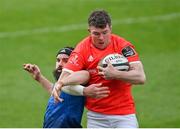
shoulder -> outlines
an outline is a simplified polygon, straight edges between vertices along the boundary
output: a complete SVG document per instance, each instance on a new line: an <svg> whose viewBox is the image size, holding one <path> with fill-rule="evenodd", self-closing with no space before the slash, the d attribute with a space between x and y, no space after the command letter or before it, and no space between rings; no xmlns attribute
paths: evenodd
<svg viewBox="0 0 180 129"><path fill-rule="evenodd" d="M112 34L112 38L111 38L116 46L119 47L123 47L127 46L132 45L131 43L122 37L118 36L119 35Z"/></svg>
<svg viewBox="0 0 180 129"><path fill-rule="evenodd" d="M80 41L76 46L74 51L77 52L81 52L86 50L89 46L91 42L91 40L90 36L87 36L87 37Z"/></svg>
<svg viewBox="0 0 180 129"><path fill-rule="evenodd" d="M123 55L127 58L128 58L129 62L131 59L129 58L134 58L135 60L139 60L138 53L137 53L133 44L121 37L117 35L112 34L112 38L114 45L115 50L119 53Z"/></svg>

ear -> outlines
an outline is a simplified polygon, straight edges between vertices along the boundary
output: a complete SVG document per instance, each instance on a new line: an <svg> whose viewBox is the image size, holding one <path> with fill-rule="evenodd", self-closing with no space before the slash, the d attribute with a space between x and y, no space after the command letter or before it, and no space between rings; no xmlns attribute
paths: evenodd
<svg viewBox="0 0 180 129"><path fill-rule="evenodd" d="M110 27L111 32L112 34L112 24Z"/></svg>

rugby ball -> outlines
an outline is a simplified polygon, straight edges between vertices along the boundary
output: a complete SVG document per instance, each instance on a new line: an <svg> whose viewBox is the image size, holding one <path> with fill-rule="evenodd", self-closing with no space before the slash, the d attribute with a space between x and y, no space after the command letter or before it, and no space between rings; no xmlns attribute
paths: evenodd
<svg viewBox="0 0 180 129"><path fill-rule="evenodd" d="M108 66L108 62L109 62L113 65L112 66L121 71L128 71L129 69L129 63L127 59L127 58L120 54L116 53L114 54L110 54L101 59L98 65L104 68Z"/></svg>

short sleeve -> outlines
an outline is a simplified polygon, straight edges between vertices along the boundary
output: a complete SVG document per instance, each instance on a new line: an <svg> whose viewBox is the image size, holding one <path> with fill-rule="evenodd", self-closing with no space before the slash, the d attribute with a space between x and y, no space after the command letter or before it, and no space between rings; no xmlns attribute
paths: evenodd
<svg viewBox="0 0 180 129"><path fill-rule="evenodd" d="M67 64L66 64L64 68L74 71L78 71L83 69L84 67L84 63L82 62L84 62L82 57L81 54L74 52L73 52L70 57Z"/></svg>
<svg viewBox="0 0 180 129"><path fill-rule="evenodd" d="M78 45L77 45L73 52L72 52L68 61L64 68L65 68L72 71L76 71L83 70L85 68L85 64L84 51L84 45L80 44Z"/></svg>
<svg viewBox="0 0 180 129"><path fill-rule="evenodd" d="M135 50L135 47L130 43L126 43L128 44L124 47L123 47L121 51L122 55L123 55L127 58L129 62L133 62L138 61L140 60L138 54Z"/></svg>

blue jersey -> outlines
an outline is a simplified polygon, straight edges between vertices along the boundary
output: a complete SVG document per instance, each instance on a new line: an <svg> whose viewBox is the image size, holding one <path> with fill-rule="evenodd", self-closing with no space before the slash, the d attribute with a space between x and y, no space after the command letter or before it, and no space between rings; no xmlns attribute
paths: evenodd
<svg viewBox="0 0 180 129"><path fill-rule="evenodd" d="M63 92L61 92L60 98L64 99L64 101L63 102L55 103L54 100L53 96L51 96L48 102L44 118L43 128L82 128L81 123L82 116L84 108L85 98L84 96L75 96L67 94Z"/></svg>

